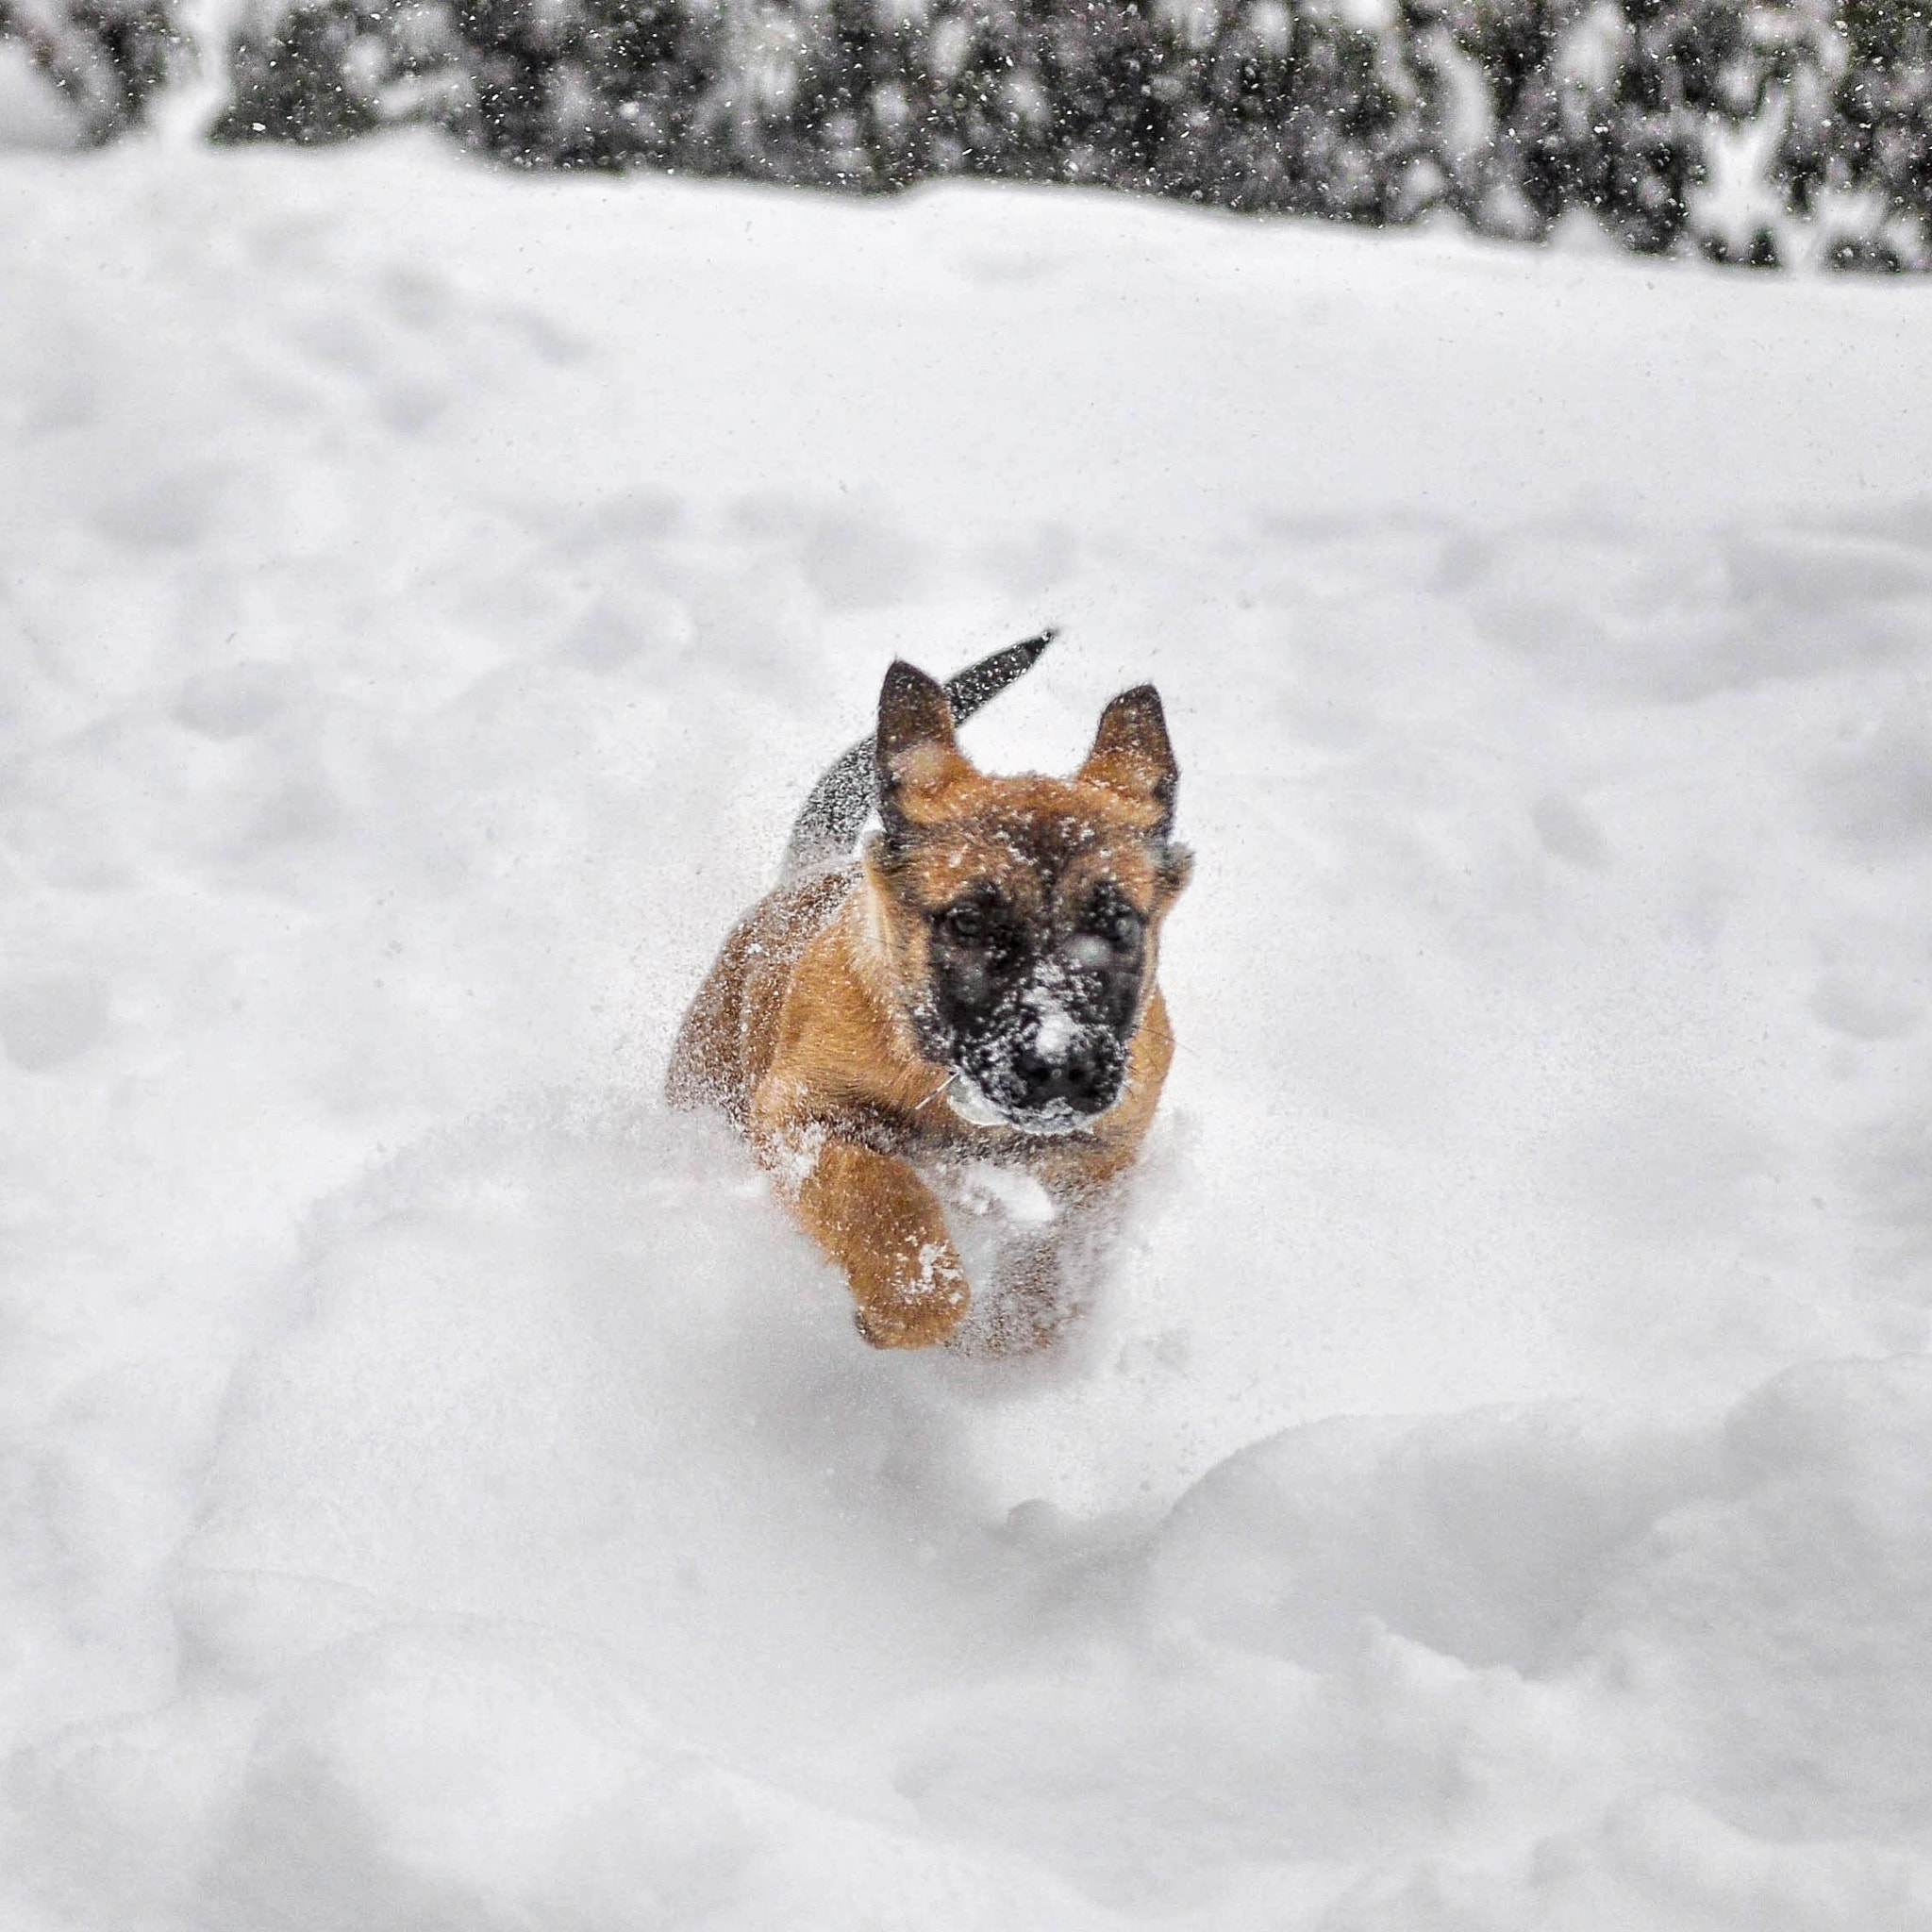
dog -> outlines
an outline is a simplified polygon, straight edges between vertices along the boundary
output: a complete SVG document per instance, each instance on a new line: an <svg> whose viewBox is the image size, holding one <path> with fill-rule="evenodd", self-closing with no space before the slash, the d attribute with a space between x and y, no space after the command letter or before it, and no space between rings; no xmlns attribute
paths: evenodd
<svg viewBox="0 0 1932 1932"><path fill-rule="evenodd" d="M955 724L1033 664L1050 633L981 660L944 687L903 659L885 674L874 737L854 746L821 778L794 829L779 884L732 931L677 1032L666 1087L673 1105L721 1108L850 1287L859 1333L877 1348L918 1348L958 1340L974 1297L941 1203L1007 1206L1010 1235L976 1339L991 1351L1019 1353L1047 1345L1076 1311L1068 1261L1098 1225L1149 1129L1174 1047L1156 973L1162 924L1191 874L1191 856L1173 841L1177 770L1158 691L1143 684L1105 706L1091 751L1073 778L984 775L959 751ZM876 824L854 857L858 831L875 810Z"/></svg>

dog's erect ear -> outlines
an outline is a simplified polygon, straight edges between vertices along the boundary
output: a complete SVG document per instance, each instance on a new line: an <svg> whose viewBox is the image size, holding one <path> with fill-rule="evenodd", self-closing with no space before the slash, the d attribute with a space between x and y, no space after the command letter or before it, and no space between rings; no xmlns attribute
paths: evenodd
<svg viewBox="0 0 1932 1932"><path fill-rule="evenodd" d="M888 830L930 819L941 794L974 771L958 747L951 707L940 683L908 662L896 659L887 672L880 696L874 752L878 805Z"/></svg>
<svg viewBox="0 0 1932 1932"><path fill-rule="evenodd" d="M1161 701L1153 685L1143 685L1114 697L1103 712L1091 751L1077 775L1080 781L1097 784L1127 800L1148 805L1158 815L1154 829L1163 839L1172 828L1178 772L1166 729Z"/></svg>

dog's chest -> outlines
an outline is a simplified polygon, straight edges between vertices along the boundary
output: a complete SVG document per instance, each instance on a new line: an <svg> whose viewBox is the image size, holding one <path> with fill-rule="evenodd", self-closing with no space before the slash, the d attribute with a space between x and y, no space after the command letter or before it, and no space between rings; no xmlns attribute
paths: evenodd
<svg viewBox="0 0 1932 1932"><path fill-rule="evenodd" d="M979 1158L941 1162L922 1174L948 1211L949 1220L963 1218L1000 1222L1018 1229L1041 1230L1059 1219L1060 1208L1041 1180L1024 1168Z"/></svg>

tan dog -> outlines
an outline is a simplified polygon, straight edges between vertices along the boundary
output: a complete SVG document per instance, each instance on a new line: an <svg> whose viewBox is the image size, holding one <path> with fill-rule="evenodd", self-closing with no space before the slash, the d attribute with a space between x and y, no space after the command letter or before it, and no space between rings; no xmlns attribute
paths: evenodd
<svg viewBox="0 0 1932 1932"><path fill-rule="evenodd" d="M792 842L789 877L733 931L678 1032L667 1086L674 1104L715 1104L741 1130L808 1230L847 1276L862 1334L876 1346L921 1347L951 1338L968 1313L971 1292L939 1197L980 1179L1022 1207L984 1337L995 1348L1035 1347L1051 1339L1070 1313L1064 1257L1134 1158L1154 1114L1174 1046L1155 973L1160 923L1188 877L1190 856L1171 842L1176 769L1157 691L1141 686L1106 707L1091 754L1072 780L982 775L958 750L947 691L909 664L894 662L884 680L874 741L853 750L822 782ZM1044 638L977 665L952 684L968 710L1032 662ZM850 841L874 802L880 823L854 864ZM843 811L824 807L842 789Z"/></svg>

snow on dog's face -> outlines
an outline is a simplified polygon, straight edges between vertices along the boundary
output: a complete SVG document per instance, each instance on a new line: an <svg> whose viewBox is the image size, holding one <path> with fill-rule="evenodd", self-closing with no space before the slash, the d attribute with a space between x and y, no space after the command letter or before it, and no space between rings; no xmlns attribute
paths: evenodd
<svg viewBox="0 0 1932 1932"><path fill-rule="evenodd" d="M971 1122L1044 1135L1072 1132L1116 1103L1127 1075L1129 1048L1153 987L1158 925L1188 876L1189 855L1170 842L1176 771L1158 695L1149 686L1118 696L1105 710L1091 753L1074 779L987 777L959 753L943 691L909 665L894 664L882 693L876 749L881 829L865 853L899 997L924 1058L952 1072L951 1102Z"/></svg>

